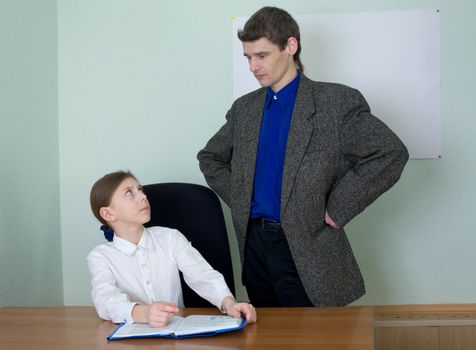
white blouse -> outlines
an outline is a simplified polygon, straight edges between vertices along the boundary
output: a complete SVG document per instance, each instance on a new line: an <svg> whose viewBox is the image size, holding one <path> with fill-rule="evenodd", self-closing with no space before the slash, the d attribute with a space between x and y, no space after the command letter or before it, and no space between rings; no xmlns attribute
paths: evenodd
<svg viewBox="0 0 476 350"><path fill-rule="evenodd" d="M179 274L179 270L183 273L184 279L189 286L203 298L220 308L223 298L232 295L222 275L211 267L201 255L179 231L163 227L145 228L139 243L136 245L115 235L112 242L107 242L97 246L89 253L87 259L91 277L92 290L91 295L98 314L101 318L115 322L133 322L132 315L132 310L135 304L148 304L158 301L174 303L180 308L184 307L183 298Z"/></svg>

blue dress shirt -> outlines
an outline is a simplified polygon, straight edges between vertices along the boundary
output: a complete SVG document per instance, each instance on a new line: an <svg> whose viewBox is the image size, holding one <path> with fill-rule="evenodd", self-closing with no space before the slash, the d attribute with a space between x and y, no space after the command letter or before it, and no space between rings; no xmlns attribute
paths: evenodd
<svg viewBox="0 0 476 350"><path fill-rule="evenodd" d="M298 72L297 76L288 84L276 93L270 88L268 88L262 119L259 137L252 198L250 216L252 218L264 218L280 222L281 193L283 170L288 135L295 101L300 79L300 73Z"/></svg>

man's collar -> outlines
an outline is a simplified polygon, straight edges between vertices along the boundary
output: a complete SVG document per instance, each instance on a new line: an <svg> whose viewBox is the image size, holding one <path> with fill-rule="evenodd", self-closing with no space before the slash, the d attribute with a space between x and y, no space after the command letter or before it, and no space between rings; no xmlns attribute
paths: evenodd
<svg viewBox="0 0 476 350"><path fill-rule="evenodd" d="M282 107L286 106L287 103L294 100L299 86L300 78L301 74L299 69L295 78L276 93L269 87L267 89L267 93L265 105L265 108L268 108L271 101L276 100L280 105Z"/></svg>

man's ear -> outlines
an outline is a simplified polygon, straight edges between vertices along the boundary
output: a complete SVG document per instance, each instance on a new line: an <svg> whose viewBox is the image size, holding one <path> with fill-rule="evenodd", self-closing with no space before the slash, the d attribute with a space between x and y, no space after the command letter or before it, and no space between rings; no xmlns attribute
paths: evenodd
<svg viewBox="0 0 476 350"><path fill-rule="evenodd" d="M296 38L294 37L289 37L287 43L286 49L287 49L289 54L292 55L294 55L297 51L299 47L299 44Z"/></svg>
<svg viewBox="0 0 476 350"><path fill-rule="evenodd" d="M115 215L113 211L110 207L102 207L99 209L99 213L100 215L105 221L110 222L114 221L115 217Z"/></svg>

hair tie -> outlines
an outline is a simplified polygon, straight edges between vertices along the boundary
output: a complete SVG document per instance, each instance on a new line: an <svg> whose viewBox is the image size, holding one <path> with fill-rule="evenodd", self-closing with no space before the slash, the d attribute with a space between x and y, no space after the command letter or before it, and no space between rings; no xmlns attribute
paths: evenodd
<svg viewBox="0 0 476 350"><path fill-rule="evenodd" d="M99 228L104 232L104 236L107 241L111 242L113 241L114 231L114 230L110 228L110 227L106 225L103 225Z"/></svg>

